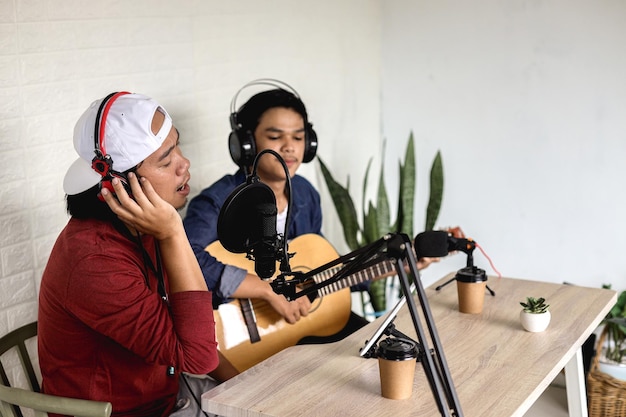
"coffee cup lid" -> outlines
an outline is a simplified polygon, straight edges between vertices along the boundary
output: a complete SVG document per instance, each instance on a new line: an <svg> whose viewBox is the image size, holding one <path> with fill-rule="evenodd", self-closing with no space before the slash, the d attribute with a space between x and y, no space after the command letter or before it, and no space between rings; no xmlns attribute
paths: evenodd
<svg viewBox="0 0 626 417"><path fill-rule="evenodd" d="M484 282L488 280L487 276L484 270L480 269L476 267L465 267L458 271L455 277L456 280L461 282L468 283L473 283Z"/></svg>
<svg viewBox="0 0 626 417"><path fill-rule="evenodd" d="M379 344L377 352L377 356L384 359L400 361L412 359L416 359L418 354L417 343L408 339L404 338L389 337L381 341Z"/></svg>

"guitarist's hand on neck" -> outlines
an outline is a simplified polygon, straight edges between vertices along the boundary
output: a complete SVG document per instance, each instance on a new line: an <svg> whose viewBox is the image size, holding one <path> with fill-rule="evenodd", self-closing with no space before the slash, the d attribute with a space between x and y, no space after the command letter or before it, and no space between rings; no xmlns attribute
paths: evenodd
<svg viewBox="0 0 626 417"><path fill-rule="evenodd" d="M440 261L440 258L436 257L423 257L425 258L420 258L417 263L417 269L422 270L428 267L431 263L438 262Z"/></svg>

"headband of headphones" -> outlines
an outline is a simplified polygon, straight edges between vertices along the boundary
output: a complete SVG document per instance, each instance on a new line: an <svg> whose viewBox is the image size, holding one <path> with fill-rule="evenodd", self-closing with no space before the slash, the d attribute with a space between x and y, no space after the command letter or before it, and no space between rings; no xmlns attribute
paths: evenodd
<svg viewBox="0 0 626 417"><path fill-rule="evenodd" d="M267 78L259 79L247 83L239 89L233 97L231 101L230 108L230 114L237 114L237 107L236 103L239 95L242 91L251 86L261 85L265 85L273 87L278 89L282 89L287 91L293 94L296 98L301 99L297 91L292 87L288 84L279 80Z"/></svg>
<svg viewBox="0 0 626 417"><path fill-rule="evenodd" d="M100 184L100 188L106 188L114 194L116 193L111 182L115 177L119 178L129 195L131 195L130 188L125 174L113 170L113 161L111 157L106 151L105 141L106 133L105 134L106 121L110 108L118 97L131 93L127 92L114 92L104 98L97 111L94 129L94 151L95 155L92 161L92 169L102 176Z"/></svg>
<svg viewBox="0 0 626 417"><path fill-rule="evenodd" d="M240 88L232 98L230 106L230 120L231 132L229 136L229 149L232 160L239 166L246 168L252 165L257 153L254 133L245 128L238 120L237 100L241 92L245 89L251 86L265 85L292 93L301 103L302 101L297 91L288 84L279 80L266 78L251 81ZM304 120L305 126L305 147L303 159L304 164L311 161L315 157L318 145L317 134L313 129L312 125L308 120Z"/></svg>

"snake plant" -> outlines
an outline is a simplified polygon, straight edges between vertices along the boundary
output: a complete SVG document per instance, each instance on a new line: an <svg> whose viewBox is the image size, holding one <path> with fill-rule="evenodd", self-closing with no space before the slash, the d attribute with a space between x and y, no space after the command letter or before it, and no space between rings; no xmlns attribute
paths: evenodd
<svg viewBox="0 0 626 417"><path fill-rule="evenodd" d="M371 201L366 202L366 193L372 158L368 162L363 183L362 192L361 223L359 221L355 205L349 191L350 187L350 180L348 176L345 188L335 180L322 159L318 156L321 171L343 228L343 233L346 243L351 250L355 250L366 245L374 242L387 233L398 232L413 236L414 213L416 182L416 173L414 143L413 133L409 137L404 159L399 165L399 183L397 213L392 223L389 205L389 201L384 179L384 151L381 166L375 204ZM426 217L425 230L432 230L439 214L443 195L443 168L441 155L438 151L433 161L430 172L430 195L426 211ZM377 315L386 311L386 279L371 282L368 290L372 307Z"/></svg>
<svg viewBox="0 0 626 417"><path fill-rule="evenodd" d="M606 316L603 322L606 326L607 338L609 342L606 348L605 356L608 359L619 364L623 364L626 357L626 290L620 293L616 303ZM611 285L603 285L603 288L611 289Z"/></svg>

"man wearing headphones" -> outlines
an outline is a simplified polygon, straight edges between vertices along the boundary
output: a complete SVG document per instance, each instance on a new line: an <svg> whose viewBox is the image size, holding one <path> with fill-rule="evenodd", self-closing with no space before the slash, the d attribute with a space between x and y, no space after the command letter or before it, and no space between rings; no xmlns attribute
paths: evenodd
<svg viewBox="0 0 626 417"><path fill-rule="evenodd" d="M184 226L209 288L213 291L214 307L233 298L253 298L265 300L289 323L294 323L309 313L310 303L307 297L301 297L289 303L283 295L275 293L268 282L236 266L223 264L205 250L208 245L218 239L217 226L220 209L232 191L246 181L246 172L252 165L256 154L269 148L281 156L288 168L291 179L292 205L288 240L309 233L321 234L322 217L319 194L306 179L296 174L301 163L314 157L317 140L308 121L304 103L293 93L282 88L275 88L255 95L231 115L232 132L229 141L232 159L241 168L233 175L226 175L191 200L184 221ZM270 187L276 197L277 213L277 232L284 232L288 200L284 167L274 156L268 154L259 159L256 173L262 183Z"/></svg>
<svg viewBox="0 0 626 417"><path fill-rule="evenodd" d="M296 174L300 165L314 159L317 148L317 136L309 120L305 106L296 91L287 84L276 80L262 79L245 84L234 96L231 105L229 148L232 159L240 168L235 174L225 175L191 200L183 223L194 252L197 258L208 286L213 292L213 304L215 308L234 299L260 299L265 301L289 323L296 323L300 318L308 315L312 304L305 295L290 302L281 294L276 294L268 282L240 267L221 263L206 248L218 239L218 221L221 209L229 200L235 190L247 182L247 174L254 165L254 175L274 192L277 207L276 230L280 235L288 231L287 241L306 234L321 234L322 216L319 193L305 178ZM310 336L302 338L299 343L320 343L336 341L346 336L369 322L351 311L346 324L338 333L328 336ZM260 85L273 87L254 95L237 110L235 103L239 93L247 87ZM290 216L288 216L289 191L286 186L285 167L273 155L265 153L255 160L258 154L268 150L274 151L283 159L290 176L291 201ZM418 267L423 268L435 259L423 258ZM224 323L224 331L228 330L228 323ZM222 360L220 365L230 363Z"/></svg>
<svg viewBox="0 0 626 417"><path fill-rule="evenodd" d="M39 298L38 335L38 351L45 393L112 403L113 416L169 416L177 409L176 415L199 415L198 411L188 414L180 414L196 404L192 397L179 398L179 375L184 389L188 383L182 373L205 374L218 367L218 356L211 296L185 233L178 210L185 205L189 191L189 160L184 157L179 147L179 134L166 110L150 97L122 92L113 94L92 103L79 119L74 130L74 146L79 156L66 173L64 187L70 219L54 245L42 278Z"/></svg>
<svg viewBox="0 0 626 417"><path fill-rule="evenodd" d="M224 176L191 200L184 219L184 226L209 288L213 291L213 301L215 308L234 299L260 299L265 301L289 323L293 324L308 314L312 307L308 297L304 296L289 302L282 294L277 294L267 281L234 265L224 265L206 250L208 245L218 240L218 220L221 209L235 189L246 182L247 174L253 166L260 181L272 190L276 200L276 231L288 240L307 234L321 235L322 215L319 193L308 180L296 173L300 165L314 159L317 148L317 137L312 125L309 121L305 105L295 90L287 84L276 80L262 79L245 84L237 93L231 104L231 133L229 137L229 148L232 159L240 167L236 173ZM348 321L338 333L328 336L310 336L302 338L299 343L323 343L339 340L368 323L366 319L350 311ZM255 94L237 110L236 98L244 88L268 84L272 88ZM288 207L289 195L285 173L285 166L273 155L264 152L255 162L256 155L267 150L275 151L282 158L290 175L291 207ZM227 321L222 324L226 330L234 332Z"/></svg>

